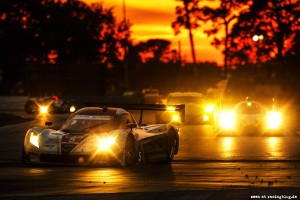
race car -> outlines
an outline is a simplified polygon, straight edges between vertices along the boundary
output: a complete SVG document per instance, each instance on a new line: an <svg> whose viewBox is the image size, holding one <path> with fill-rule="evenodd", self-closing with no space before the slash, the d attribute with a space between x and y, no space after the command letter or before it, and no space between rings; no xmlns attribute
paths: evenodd
<svg viewBox="0 0 300 200"><path fill-rule="evenodd" d="M41 97L32 97L28 98L24 106L25 110L28 114L34 114L38 113L38 114L55 113L63 113L74 112L76 109L75 105L72 104L70 100L68 100L62 99L55 95L51 96Z"/></svg>
<svg viewBox="0 0 300 200"><path fill-rule="evenodd" d="M177 104L185 104L185 123L187 124L202 123L212 123L214 120L214 105L207 101L206 100L205 96L201 93L195 92L173 92L168 95L165 102L168 107L167 111L165 112L158 112L156 116L157 123L161 122L166 123L171 122L176 123L180 123L180 117L178 113L174 111L174 109L172 105Z"/></svg>
<svg viewBox="0 0 300 200"><path fill-rule="evenodd" d="M146 163L161 162L171 162L179 149L179 139L178 128L171 124L162 124L142 125L142 113L141 115L139 125L135 120L131 114L123 108L107 107L84 107L72 114L66 121L58 131L50 128L36 127L30 128L25 135L24 144L22 152L22 163L66 163L89 164L109 164L113 163L125 166L132 166ZM133 105L127 106L133 109L141 109L141 114L143 110L166 110L165 105L152 105L148 104L147 106L137 105ZM184 105L176 106L177 110L184 114ZM46 125L51 126L52 122L46 122Z"/></svg>
<svg viewBox="0 0 300 200"><path fill-rule="evenodd" d="M229 134L227 133L238 135L266 134L275 133L280 133L282 129L282 117L281 112L274 109L274 107L269 111L261 104L256 101L247 100L237 103L233 110L222 110L218 113L216 126L217 134Z"/></svg>

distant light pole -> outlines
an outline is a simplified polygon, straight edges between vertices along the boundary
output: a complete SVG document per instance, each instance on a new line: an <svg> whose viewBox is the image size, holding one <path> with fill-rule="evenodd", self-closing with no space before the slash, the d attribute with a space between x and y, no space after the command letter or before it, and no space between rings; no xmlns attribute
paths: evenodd
<svg viewBox="0 0 300 200"><path fill-rule="evenodd" d="M261 41L265 38L264 37L263 35L254 35L252 38L252 39L255 43L256 49L257 47L256 56L256 64L257 64L259 60L258 55L258 51L259 47L258 44L259 46L259 41Z"/></svg>

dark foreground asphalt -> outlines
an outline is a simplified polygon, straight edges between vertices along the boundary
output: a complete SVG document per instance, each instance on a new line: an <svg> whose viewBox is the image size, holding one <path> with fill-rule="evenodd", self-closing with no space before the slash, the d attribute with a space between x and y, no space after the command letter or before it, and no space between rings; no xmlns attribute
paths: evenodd
<svg viewBox="0 0 300 200"><path fill-rule="evenodd" d="M21 123L30 121L34 119L32 116L26 117L17 116L13 114L7 113L0 113L0 127L9 125Z"/></svg>
<svg viewBox="0 0 300 200"><path fill-rule="evenodd" d="M187 200L191 199L196 200L230 200L265 199L300 199L300 188L288 188L251 188L247 189L227 190L200 190L192 191L194 190L178 191L156 192L127 193L97 194L71 195L66 195L44 196L29 196L17 197L19 196L11 197L0 197L1 199L22 200L33 200L37 199L42 200L83 200L87 199L92 200L99 200L97 199L106 200Z"/></svg>

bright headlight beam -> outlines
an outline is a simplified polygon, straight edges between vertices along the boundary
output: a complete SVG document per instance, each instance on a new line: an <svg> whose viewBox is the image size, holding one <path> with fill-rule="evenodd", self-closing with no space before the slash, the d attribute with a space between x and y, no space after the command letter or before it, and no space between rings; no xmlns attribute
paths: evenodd
<svg viewBox="0 0 300 200"><path fill-rule="evenodd" d="M208 121L209 120L209 116L207 115L206 114L203 118L204 121Z"/></svg>
<svg viewBox="0 0 300 200"><path fill-rule="evenodd" d="M207 106L205 108L205 112L213 112L214 110L214 106L212 105Z"/></svg>
<svg viewBox="0 0 300 200"><path fill-rule="evenodd" d="M30 143L38 148L39 148L39 140L38 142L39 138L38 140L38 135L37 135L33 132L31 132L30 138L29 142L30 140Z"/></svg>
<svg viewBox="0 0 300 200"><path fill-rule="evenodd" d="M75 112L76 110L75 106L71 106L69 110L71 112Z"/></svg>
<svg viewBox="0 0 300 200"><path fill-rule="evenodd" d="M98 146L98 151L106 151L110 150L111 146L113 145L115 141L115 137L106 137L108 138L103 138L99 139Z"/></svg>
<svg viewBox="0 0 300 200"><path fill-rule="evenodd" d="M235 121L233 112L229 111L224 111L220 113L219 123L221 127L221 128L226 129L233 129L235 124Z"/></svg>
<svg viewBox="0 0 300 200"><path fill-rule="evenodd" d="M276 129L280 127L282 122L281 115L281 113L280 112L276 112L272 111L273 112L268 112L267 115L267 127L270 129Z"/></svg>
<svg viewBox="0 0 300 200"><path fill-rule="evenodd" d="M48 106L40 106L39 109L41 114L46 114L48 111Z"/></svg>
<svg viewBox="0 0 300 200"><path fill-rule="evenodd" d="M178 121L179 120L179 116L177 115L173 115L172 120L174 121Z"/></svg>

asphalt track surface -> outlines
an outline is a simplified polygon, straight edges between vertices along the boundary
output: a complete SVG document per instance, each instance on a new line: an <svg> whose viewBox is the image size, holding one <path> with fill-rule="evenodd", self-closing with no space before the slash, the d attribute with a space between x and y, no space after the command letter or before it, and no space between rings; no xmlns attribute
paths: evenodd
<svg viewBox="0 0 300 200"><path fill-rule="evenodd" d="M49 120L53 121L55 127L59 127L68 115L54 115L46 119L40 117L36 120L22 124L0 127L0 199L7 199L261 199L265 197L275 199L300 199L300 137L292 131L287 129L282 135L274 136L216 136L211 125L189 125L182 128L180 132L180 151L171 164L159 164L142 166L134 168L129 168L105 166L67 166L55 165L21 166L20 161L20 154L25 133L28 128L34 126L43 126L44 122Z"/></svg>

